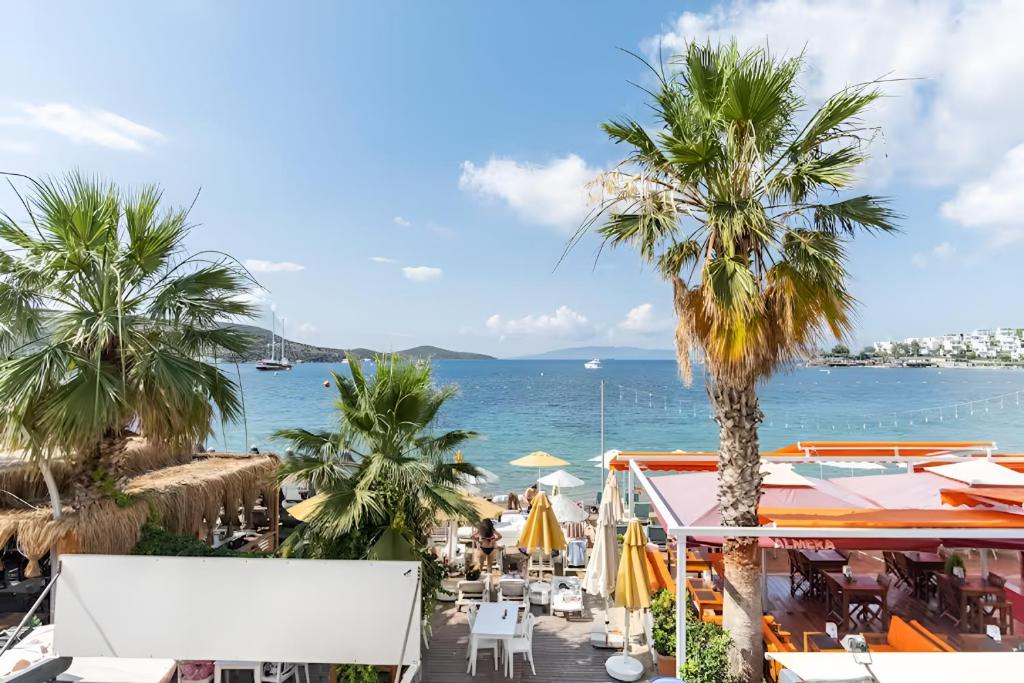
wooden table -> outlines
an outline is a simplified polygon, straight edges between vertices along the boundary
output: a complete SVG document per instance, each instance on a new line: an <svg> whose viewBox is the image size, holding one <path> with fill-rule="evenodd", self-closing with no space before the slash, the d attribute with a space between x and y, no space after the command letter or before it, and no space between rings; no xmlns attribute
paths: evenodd
<svg viewBox="0 0 1024 683"><path fill-rule="evenodd" d="M813 633L805 634L805 649L809 652L845 652L845 650L838 641L827 634L818 632L820 633Z"/></svg>
<svg viewBox="0 0 1024 683"><path fill-rule="evenodd" d="M998 602L1006 602L1006 592L1004 587L995 586L979 576L971 576L963 580L951 579L953 590L959 595L961 622L968 629L977 632L984 632L984 626L981 619L981 610L980 603L986 596L994 596Z"/></svg>
<svg viewBox="0 0 1024 683"><path fill-rule="evenodd" d="M692 551L687 549L686 572L688 575L692 573L698 575L705 571L711 571L711 564L706 552L703 550Z"/></svg>
<svg viewBox="0 0 1024 683"><path fill-rule="evenodd" d="M919 552L902 552L905 559L914 595L923 601L927 601L936 589L933 571L944 571L945 561L938 553Z"/></svg>
<svg viewBox="0 0 1024 683"><path fill-rule="evenodd" d="M881 620L880 630L884 630L888 622L887 587L879 583L875 576L856 575L850 581L840 572L823 572L825 581L826 619L835 619L839 632L847 632L852 629L854 620L850 612L851 604L855 606L867 602L876 601L881 608L877 618Z"/></svg>
<svg viewBox="0 0 1024 683"><path fill-rule="evenodd" d="M1024 637L1020 636L1004 635L1000 641L996 641L984 634L960 634L958 637L961 643L961 650L965 652L1007 652L1018 651L1017 649L1024 645Z"/></svg>
<svg viewBox="0 0 1024 683"><path fill-rule="evenodd" d="M697 611L698 616L702 618L705 610L710 610L717 614L722 614L724 608L723 603L723 595L701 579L686 579L686 588L692 602Z"/></svg>
<svg viewBox="0 0 1024 683"><path fill-rule="evenodd" d="M810 592L812 596L821 596L825 589L823 574L829 572L840 572L848 562L847 558L835 550L824 550L820 551L802 550L800 553L804 561L810 567L811 573L810 579L811 585Z"/></svg>

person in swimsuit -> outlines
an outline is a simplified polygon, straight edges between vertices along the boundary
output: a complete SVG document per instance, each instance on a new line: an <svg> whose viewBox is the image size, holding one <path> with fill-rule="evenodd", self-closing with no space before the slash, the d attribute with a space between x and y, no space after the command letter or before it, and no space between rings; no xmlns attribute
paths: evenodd
<svg viewBox="0 0 1024 683"><path fill-rule="evenodd" d="M512 511L520 511L521 509L519 498L515 492L509 492L507 499L507 510Z"/></svg>
<svg viewBox="0 0 1024 683"><path fill-rule="evenodd" d="M524 494L524 498L526 503L526 510L528 511L531 509L533 501L537 495L538 491L536 484L531 484L526 490Z"/></svg>
<svg viewBox="0 0 1024 683"><path fill-rule="evenodd" d="M496 551L500 552L497 542L502 538L501 534L497 532L491 519L484 519L479 524L473 535L473 540L477 543L478 549L478 557L477 565L483 573L490 573L491 569L491 565L496 556Z"/></svg>

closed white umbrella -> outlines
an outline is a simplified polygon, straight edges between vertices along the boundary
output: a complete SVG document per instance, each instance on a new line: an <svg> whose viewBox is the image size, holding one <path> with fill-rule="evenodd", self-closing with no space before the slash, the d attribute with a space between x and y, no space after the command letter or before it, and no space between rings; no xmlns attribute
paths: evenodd
<svg viewBox="0 0 1024 683"><path fill-rule="evenodd" d="M562 488L571 488L584 485L584 481L572 475L564 470L558 470L554 472L538 479L538 483L547 486Z"/></svg>
<svg viewBox="0 0 1024 683"><path fill-rule="evenodd" d="M588 514L578 502L563 494L559 494L551 497L551 505L557 519L561 523L582 522L588 518Z"/></svg>
<svg viewBox="0 0 1024 683"><path fill-rule="evenodd" d="M625 507L621 496L619 492L618 481L615 472L610 472L606 480L604 491L602 493L602 503L609 498L612 500L614 515L616 522L623 520L626 516Z"/></svg>
<svg viewBox="0 0 1024 683"><path fill-rule="evenodd" d="M616 526L620 518L617 511L622 509L621 502L618 498L614 475L610 475L605 486L596 524L594 546L587 566L584 587L588 593L602 596L607 600L614 591L619 562Z"/></svg>

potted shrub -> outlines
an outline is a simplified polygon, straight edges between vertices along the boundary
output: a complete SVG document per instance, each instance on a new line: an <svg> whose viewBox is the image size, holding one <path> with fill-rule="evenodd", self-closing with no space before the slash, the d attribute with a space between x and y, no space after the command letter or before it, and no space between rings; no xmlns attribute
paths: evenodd
<svg viewBox="0 0 1024 683"><path fill-rule="evenodd" d="M693 617L687 619L687 636L686 661L679 667L678 677L690 683L738 683L728 675L727 664L728 652L731 645L731 638L720 625L705 622Z"/></svg>
<svg viewBox="0 0 1024 683"><path fill-rule="evenodd" d="M214 671L214 662L205 660L187 660L178 662L178 674L179 680L191 682L208 683L212 682Z"/></svg>
<svg viewBox="0 0 1024 683"><path fill-rule="evenodd" d="M651 602L650 614L652 621L652 652L659 674L672 677L677 676L676 651L676 599L670 591L662 589L656 593Z"/></svg>
<svg viewBox="0 0 1024 683"><path fill-rule="evenodd" d="M953 552L945 559L945 571L947 575L955 576L957 578L962 578L965 573L965 563L963 558L959 553ZM957 569L961 570L958 573Z"/></svg>

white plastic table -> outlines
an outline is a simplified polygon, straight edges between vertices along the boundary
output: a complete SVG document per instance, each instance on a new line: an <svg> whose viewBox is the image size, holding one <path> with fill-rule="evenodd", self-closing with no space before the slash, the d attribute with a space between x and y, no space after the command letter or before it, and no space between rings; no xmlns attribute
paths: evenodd
<svg viewBox="0 0 1024 683"><path fill-rule="evenodd" d="M514 637L517 623L519 606L516 602L506 601L499 602L486 602L479 605L473 627L471 631L471 638L478 639L494 638L500 641L503 645ZM475 676L475 665L471 670Z"/></svg>

